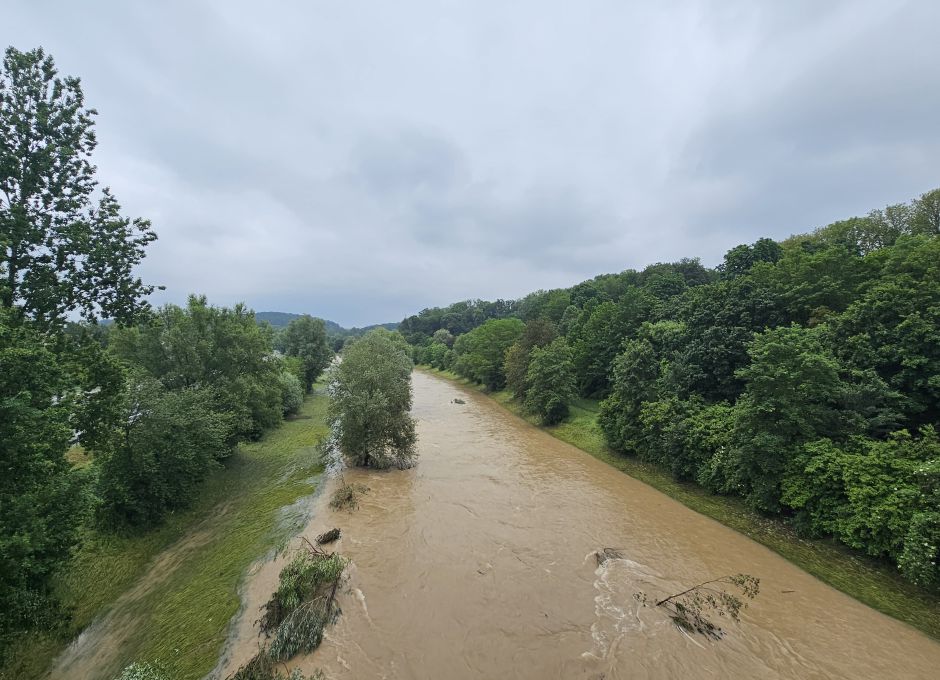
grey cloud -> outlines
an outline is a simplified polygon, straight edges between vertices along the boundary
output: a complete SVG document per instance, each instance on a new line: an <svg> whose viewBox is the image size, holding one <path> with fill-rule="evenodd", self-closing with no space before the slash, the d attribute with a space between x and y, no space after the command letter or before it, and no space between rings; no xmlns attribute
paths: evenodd
<svg viewBox="0 0 940 680"><path fill-rule="evenodd" d="M350 325L393 320L425 307L468 297L512 297L651 262L697 255L714 264L728 247L766 235L781 236L915 195L936 185L940 130L934 121L940 98L940 47L931 32L940 22L940 6L928 1L776 2L672 0L657 4L604 1L477 4L289 2L43 3L14 0L5 10L0 40L24 49L42 43L56 58L61 72L82 75L89 103L100 110L98 163L102 181L112 186L129 214L149 216L160 234L141 270L147 279L169 286L158 300L182 301L189 292L203 292L222 305L243 299L256 308L313 312Z"/></svg>

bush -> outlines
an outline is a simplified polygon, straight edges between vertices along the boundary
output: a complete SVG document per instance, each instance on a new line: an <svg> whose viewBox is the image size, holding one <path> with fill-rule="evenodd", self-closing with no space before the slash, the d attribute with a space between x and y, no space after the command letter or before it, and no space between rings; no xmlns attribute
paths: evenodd
<svg viewBox="0 0 940 680"><path fill-rule="evenodd" d="M284 415L296 414L300 409L303 404L304 396L304 391L300 380L292 373L288 371L283 371L280 375L280 382L282 397L282 408Z"/></svg>

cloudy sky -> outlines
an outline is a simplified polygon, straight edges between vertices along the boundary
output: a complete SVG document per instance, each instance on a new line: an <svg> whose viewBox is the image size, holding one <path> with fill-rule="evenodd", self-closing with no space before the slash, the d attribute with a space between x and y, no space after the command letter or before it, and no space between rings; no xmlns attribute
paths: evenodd
<svg viewBox="0 0 940 680"><path fill-rule="evenodd" d="M763 236L782 237L918 195L940 184L940 2L739 0L639 2L590 0L325 2L6 0L0 30L1 41L24 50L41 44L55 56L60 72L82 77L88 102L99 110L97 164L102 182L112 187L130 215L150 217L159 235L142 269L146 280L168 286L156 301L182 302L189 292L202 292L221 305L244 300L257 310L309 312L349 325L397 320L422 308L473 297L513 298L539 288L566 286L602 273L695 255L711 266L733 245Z"/></svg>

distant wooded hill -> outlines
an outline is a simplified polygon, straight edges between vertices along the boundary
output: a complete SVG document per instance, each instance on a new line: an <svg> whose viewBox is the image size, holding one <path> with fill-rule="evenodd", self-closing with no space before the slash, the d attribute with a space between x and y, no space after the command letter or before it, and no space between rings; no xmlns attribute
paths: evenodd
<svg viewBox="0 0 940 680"><path fill-rule="evenodd" d="M362 328L354 327L349 329L345 328L333 321L324 319L328 335L359 335L375 328L384 328L390 330L395 330L398 326L397 322L370 325ZM266 322L275 328L284 328L293 320L299 318L304 315L292 313L272 311L256 312L255 316L257 323Z"/></svg>

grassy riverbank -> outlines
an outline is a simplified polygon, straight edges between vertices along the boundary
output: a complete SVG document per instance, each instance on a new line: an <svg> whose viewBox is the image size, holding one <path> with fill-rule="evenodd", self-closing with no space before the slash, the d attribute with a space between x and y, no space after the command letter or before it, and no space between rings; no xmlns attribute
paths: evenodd
<svg viewBox="0 0 940 680"><path fill-rule="evenodd" d="M643 462L617 454L608 448L597 421L598 403L590 400L579 400L572 408L571 416L562 424L542 429L662 492L698 512L712 518L766 546L814 576L858 600L888 615L912 625L934 638L940 639L940 597L928 593L903 580L890 565L865 557L832 540L810 540L799 537L791 528L779 521L761 516L746 506L737 498L713 495L693 484L677 482L667 472ZM535 420L524 413L508 391L489 392L451 372L421 367L422 371L465 385L485 393L510 411L534 424Z"/></svg>
<svg viewBox="0 0 940 680"><path fill-rule="evenodd" d="M83 546L58 584L61 598L73 611L72 625L59 636L26 636L0 676L2 680L41 678L75 635L118 603L128 610L133 632L120 648L120 666L134 660L162 662L177 680L201 678L214 667L222 648L230 621L240 604L237 588L249 565L299 529L305 510L295 501L311 494L314 475L319 472L315 445L326 435L326 395L309 396L298 415L254 443L242 445L206 483L194 508L171 516L161 528L141 535L119 536L88 529Z"/></svg>

